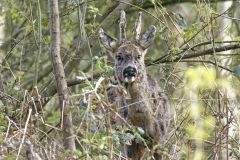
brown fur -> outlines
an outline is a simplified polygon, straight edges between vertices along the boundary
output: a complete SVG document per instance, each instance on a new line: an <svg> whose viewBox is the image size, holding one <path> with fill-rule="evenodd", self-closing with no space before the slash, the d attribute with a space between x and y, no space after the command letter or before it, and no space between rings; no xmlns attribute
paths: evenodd
<svg viewBox="0 0 240 160"><path fill-rule="evenodd" d="M115 61L115 71L116 75L119 85L125 88L129 94L131 98L127 98L122 94L116 93L118 96L119 111L118 109L119 114L133 125L141 128L145 131L144 138L150 138L152 143L148 144L148 147L152 150L153 146L163 142L164 138L166 134L169 121L169 104L167 99L164 95L163 92L155 80L151 76L147 74L144 62L144 57L148 47L150 46L154 39L155 34L156 30L155 26L151 26L141 37L139 37L140 31L141 13L140 13L135 25L135 36L132 42L125 41L125 27L123 27L127 25L122 23L127 21L125 19L125 14L122 10L120 22L120 36L120 44L116 39L111 37L105 33L101 28L99 34L101 42L106 49L110 52ZM139 144L134 141L133 140L132 145L125 145L125 150L127 157L131 158L134 160L142 159L146 150L146 148L143 144ZM130 68L134 70L134 76L125 76L131 74L125 74L126 70ZM155 159L161 159L161 156L154 154ZM124 126L124 122L120 120L116 121ZM112 98L116 98L116 96L111 96ZM111 101L115 101L113 100L109 97ZM134 77L134 79L130 78Z"/></svg>

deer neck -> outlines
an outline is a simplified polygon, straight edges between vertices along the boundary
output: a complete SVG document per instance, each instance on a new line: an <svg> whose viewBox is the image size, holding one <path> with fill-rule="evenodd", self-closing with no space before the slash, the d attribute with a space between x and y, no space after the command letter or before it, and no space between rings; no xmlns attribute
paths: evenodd
<svg viewBox="0 0 240 160"><path fill-rule="evenodd" d="M125 83L125 87L131 98L130 102L135 102L147 98L148 87L147 76L144 76L142 77L135 82L134 83L126 84Z"/></svg>
<svg viewBox="0 0 240 160"><path fill-rule="evenodd" d="M146 129L149 124L152 120L151 116L152 112L152 110L150 107L150 102L149 100L150 96L149 92L148 87L147 77L145 77L143 81L133 82L135 83L130 84L126 84L126 86L125 86L129 94L130 98L125 100L128 107L128 113L131 120L134 125L141 127L144 129Z"/></svg>

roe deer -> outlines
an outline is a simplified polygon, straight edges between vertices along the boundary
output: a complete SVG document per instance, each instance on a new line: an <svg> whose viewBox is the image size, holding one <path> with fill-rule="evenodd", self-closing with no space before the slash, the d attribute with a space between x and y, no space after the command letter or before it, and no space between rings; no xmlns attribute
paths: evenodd
<svg viewBox="0 0 240 160"><path fill-rule="evenodd" d="M156 27L152 25L140 37L141 27L140 25L141 21L141 11L135 23L135 26L133 30L134 36L132 41L126 41L126 35L125 31L126 25L125 11L121 11L120 24L119 23L120 30L120 42L107 34L100 27L99 34L100 40L103 46L108 50L115 61L115 72L119 85L126 88L126 90L130 96L130 98L126 98L123 94L120 98L118 108L119 114L124 118L129 120L131 125L142 128L145 132L143 136L145 138L150 138L151 140L147 147L153 150L153 146L159 144L164 140L169 122L169 104L167 99L164 95L163 92L155 80L148 74L147 74L144 62L144 57L148 48L152 43L155 37ZM142 159L147 148L142 144L133 141L131 145L126 145L124 146L127 157L136 160ZM161 155L154 153L154 159L161 159Z"/></svg>

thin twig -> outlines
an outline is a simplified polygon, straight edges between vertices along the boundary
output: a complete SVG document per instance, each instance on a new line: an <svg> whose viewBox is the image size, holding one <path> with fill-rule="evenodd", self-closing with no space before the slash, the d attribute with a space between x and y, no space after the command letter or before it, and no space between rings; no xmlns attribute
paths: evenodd
<svg viewBox="0 0 240 160"><path fill-rule="evenodd" d="M30 23L32 26L32 30L31 30L33 33L34 41L37 48L38 48L38 44L36 39L36 35L34 25L33 12L33 10L31 9L33 9L31 0L29 1L30 7L30 16L31 18Z"/></svg>
<svg viewBox="0 0 240 160"><path fill-rule="evenodd" d="M214 62L210 60L205 60L191 59L184 59L178 62L200 62L209 63L215 65L215 62ZM234 72L230 69L218 64L218 67L228 71L232 73Z"/></svg>
<svg viewBox="0 0 240 160"><path fill-rule="evenodd" d="M168 13L168 12L165 13L171 21L174 26L176 29L179 35L181 35L181 33L179 29L176 24ZM160 4L162 3L156 2L157 6L158 6L163 9L164 7ZM188 42L190 41L186 41L183 37L183 40L185 43L186 44L190 47L190 44Z"/></svg>
<svg viewBox="0 0 240 160"><path fill-rule="evenodd" d="M165 24L164 22L157 17L146 10L139 7L130 3L124 1L116 0L117 1L121 3L124 3L131 6L136 8L142 11L143 11L156 19L157 19L160 23Z"/></svg>
<svg viewBox="0 0 240 160"><path fill-rule="evenodd" d="M18 152L16 159L17 160L18 160L22 146L24 142L26 133L27 131L28 125L31 115L32 109L29 109L28 114L28 116L26 121L23 135L22 140L19 147Z"/></svg>
<svg viewBox="0 0 240 160"><path fill-rule="evenodd" d="M24 39L32 33L32 31L29 32L24 36L17 41L19 42L17 42L11 47L10 51L8 51L7 55L5 57L2 62L3 63L9 58L12 52L12 51L16 46L18 44Z"/></svg>
<svg viewBox="0 0 240 160"><path fill-rule="evenodd" d="M6 114L5 119L7 119L8 123L8 126L6 134L4 141L6 141L8 136L9 131L11 126L11 121L8 115L7 116Z"/></svg>
<svg viewBox="0 0 240 160"><path fill-rule="evenodd" d="M42 51L42 47L41 42L42 34L41 21L42 23L41 18L41 9L40 5L39 0L37 0L38 10L38 51L35 59L35 63L34 78L33 87L37 86L38 74L38 70L39 66L38 68L39 64L38 63L40 55Z"/></svg>

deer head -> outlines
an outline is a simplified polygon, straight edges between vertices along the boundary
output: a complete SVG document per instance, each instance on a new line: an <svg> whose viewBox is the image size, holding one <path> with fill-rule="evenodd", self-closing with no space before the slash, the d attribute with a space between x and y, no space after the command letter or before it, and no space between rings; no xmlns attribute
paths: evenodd
<svg viewBox="0 0 240 160"><path fill-rule="evenodd" d="M110 36L104 32L102 28L99 29L99 34L100 40L102 44L107 50L111 55L115 61L115 69L117 78L121 85L127 84L131 84L135 82L141 82L146 79L146 71L144 63L144 57L146 53L148 48L152 43L155 37L156 27L152 25L140 37L141 28L140 23L141 25L141 17L142 13L140 11L138 17L135 23L135 26L133 30L134 35L132 41L126 41L126 21L125 12L121 10L120 24L119 22L120 34L120 41Z"/></svg>

